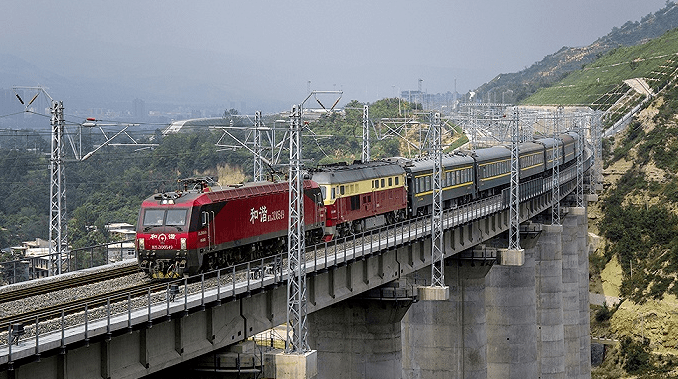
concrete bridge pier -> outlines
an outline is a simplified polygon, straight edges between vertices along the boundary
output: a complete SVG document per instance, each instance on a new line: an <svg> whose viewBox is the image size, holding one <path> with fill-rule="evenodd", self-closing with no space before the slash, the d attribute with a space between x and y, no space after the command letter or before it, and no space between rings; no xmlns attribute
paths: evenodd
<svg viewBox="0 0 678 379"><path fill-rule="evenodd" d="M411 289L399 287L389 286L369 291L360 297L352 298L322 309L308 315L309 333L309 346L317 352L318 378L356 379L361 378L389 379L400 378L402 371L401 321L414 299Z"/></svg>
<svg viewBox="0 0 678 379"><path fill-rule="evenodd" d="M517 379L530 378L538 378L537 351L536 281L535 276L535 255L538 247L524 249L524 264L520 266L505 266L495 265L486 277L487 348L487 378L500 379L513 378Z"/></svg>
<svg viewBox="0 0 678 379"><path fill-rule="evenodd" d="M542 230L535 253L537 304L537 354L540 378L545 379L565 379L565 354L563 320L563 286L562 235L563 229L562 225L542 225Z"/></svg>
<svg viewBox="0 0 678 379"><path fill-rule="evenodd" d="M582 372L582 350L581 342L584 329L581 325L580 281L579 240L580 229L582 225L579 219L585 217L585 208L565 208L562 220L563 230L562 237L563 273L562 277L563 285L563 318L566 378L578 378L587 377L587 371ZM586 359L590 361L590 354Z"/></svg>
<svg viewBox="0 0 678 379"><path fill-rule="evenodd" d="M412 305L402 321L403 349L403 378L456 378L483 379L487 377L487 363L486 358L487 344L485 306L485 276L492 266L491 261L456 259L446 259L445 274L445 282L449 289L450 296L448 301L420 301ZM430 277L430 269L426 268L416 273L421 277Z"/></svg>
<svg viewBox="0 0 678 379"><path fill-rule="evenodd" d="M591 371L590 311L589 290L589 285L588 226L588 219L585 206L576 208L571 208L571 214L575 217L577 222L576 227L576 239L578 252L579 314L580 338L580 378L589 379Z"/></svg>

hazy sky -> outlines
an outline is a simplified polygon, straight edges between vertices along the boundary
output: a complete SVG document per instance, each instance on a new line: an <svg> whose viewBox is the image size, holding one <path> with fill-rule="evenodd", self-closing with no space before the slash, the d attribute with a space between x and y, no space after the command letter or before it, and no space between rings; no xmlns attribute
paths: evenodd
<svg viewBox="0 0 678 379"><path fill-rule="evenodd" d="M180 81L180 77L233 89L234 97L265 95L290 103L303 99L309 79L313 90L342 89L346 100L374 101L379 98L393 96L397 90L417 89L417 79L423 79L423 89L431 93L453 91L456 77L458 91L462 93L477 87L500 73L516 72L565 46L585 46L629 20L634 21L665 6L666 0L591 0L357 1L352 0L328 1L185 1L99 0L35 1L5 1L0 12L0 47L2 52L12 54L66 77L86 77L132 83L146 83L140 78L163 77L169 82ZM17 83L0 83L5 88Z"/></svg>

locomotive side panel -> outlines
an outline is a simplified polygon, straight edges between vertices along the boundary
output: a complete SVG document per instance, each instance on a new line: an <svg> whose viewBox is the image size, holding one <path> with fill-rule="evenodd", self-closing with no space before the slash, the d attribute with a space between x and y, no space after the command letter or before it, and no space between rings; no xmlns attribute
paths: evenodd
<svg viewBox="0 0 678 379"><path fill-rule="evenodd" d="M140 267L153 278L171 278L181 276L185 273L194 274L203 269L209 269L250 258L254 255L261 256L281 250L287 238L289 193L287 183L257 183L251 185L219 191L202 193L194 192L174 194L171 200L162 200L167 194L157 194L143 202L140 212L137 230L137 245ZM304 192L304 219L307 230L315 229L321 234L325 216L320 191L314 183L306 180Z"/></svg>
<svg viewBox="0 0 678 379"><path fill-rule="evenodd" d="M325 239L329 240L335 235L341 235L352 232L356 233L375 226L395 221L404 216L407 203L404 171L396 164L379 161L365 163L359 163L351 165L339 165L323 167L313 174L313 180L317 181L322 191L327 213L325 233Z"/></svg>

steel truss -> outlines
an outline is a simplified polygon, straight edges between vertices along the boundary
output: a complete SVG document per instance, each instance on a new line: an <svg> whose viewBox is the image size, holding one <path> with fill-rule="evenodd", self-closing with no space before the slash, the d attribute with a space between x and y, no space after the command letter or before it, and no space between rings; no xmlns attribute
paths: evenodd
<svg viewBox="0 0 678 379"><path fill-rule="evenodd" d="M431 228L432 232L432 278L431 285L438 287L445 287L444 274L443 213L442 188L443 167L442 162L442 149L441 126L440 113L435 113L430 116L431 120L430 135L430 154L434 162L432 175L433 179L433 197L432 224Z"/></svg>
<svg viewBox="0 0 678 379"><path fill-rule="evenodd" d="M286 353L303 353L309 350L307 339L308 327L307 323L306 284L306 275L303 263L303 255L305 251L304 228L303 185L303 179L301 171L301 127L302 105L294 105L290 114L289 145L289 160L290 164L289 177L288 260L289 267L288 274L287 299L287 336Z"/></svg>
<svg viewBox="0 0 678 379"><path fill-rule="evenodd" d="M518 108L516 106L512 119L510 120L511 140L511 168L510 191L510 223L508 249L520 250L520 236L519 231L520 221L519 174L520 169L519 160L519 156L520 130Z"/></svg>
<svg viewBox="0 0 678 379"><path fill-rule="evenodd" d="M553 169L552 178L552 193L551 198L552 204L551 208L552 214L552 225L561 225L560 208L560 162L561 158L560 155L559 142L560 122L562 118L562 107L558 107L557 112L554 116L553 121L553 133L554 145L552 151Z"/></svg>
<svg viewBox="0 0 678 379"><path fill-rule="evenodd" d="M59 101L52 101L51 106L51 120L52 134L50 161L50 226L49 233L50 249L49 270L51 275L57 274L61 274L63 270L63 258L68 246L67 241L65 202L65 187L63 163L64 153L63 139L64 135L64 112L63 102Z"/></svg>
<svg viewBox="0 0 678 379"><path fill-rule="evenodd" d="M287 331L285 352L289 354L303 354L310 350L308 343L306 276L304 261L305 248L303 175L302 168L302 148L301 144L303 105L312 95L325 111L331 112L341 98L342 91L313 91L301 104L293 106L290 113L289 132L289 173L288 177L289 197L288 240L288 274L287 297ZM327 109L318 98L318 94L340 94L331 108Z"/></svg>
<svg viewBox="0 0 678 379"><path fill-rule="evenodd" d="M361 158L362 162L369 162L371 158L370 155L370 149L369 136L370 138L369 129L369 109L368 105L364 105L363 109L362 128L362 151Z"/></svg>

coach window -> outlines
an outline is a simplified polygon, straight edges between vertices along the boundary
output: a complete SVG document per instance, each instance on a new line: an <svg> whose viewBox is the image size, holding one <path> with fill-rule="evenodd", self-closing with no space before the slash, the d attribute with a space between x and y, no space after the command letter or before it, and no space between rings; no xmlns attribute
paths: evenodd
<svg viewBox="0 0 678 379"><path fill-rule="evenodd" d="M426 179L426 191L430 191L431 189L431 176L427 176Z"/></svg>
<svg viewBox="0 0 678 379"><path fill-rule="evenodd" d="M331 199L335 199L336 195L335 189L336 188L332 187L331 192Z"/></svg>
<svg viewBox="0 0 678 379"><path fill-rule="evenodd" d="M388 179L388 185L391 186L393 185L393 179L394 178L390 177Z"/></svg>
<svg viewBox="0 0 678 379"><path fill-rule="evenodd" d="M381 181L381 186L382 188L385 187L385 179L382 178Z"/></svg>
<svg viewBox="0 0 678 379"><path fill-rule="evenodd" d="M399 184L399 177L395 177L395 185L398 186Z"/></svg>
<svg viewBox="0 0 678 379"><path fill-rule="evenodd" d="M378 190L379 186L379 180L375 180L374 182L375 184L375 188L377 188Z"/></svg>
<svg viewBox="0 0 678 379"><path fill-rule="evenodd" d="M340 186L340 195L344 195L345 193L345 188L342 184L342 186Z"/></svg>

